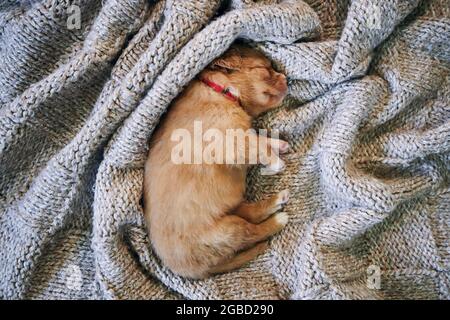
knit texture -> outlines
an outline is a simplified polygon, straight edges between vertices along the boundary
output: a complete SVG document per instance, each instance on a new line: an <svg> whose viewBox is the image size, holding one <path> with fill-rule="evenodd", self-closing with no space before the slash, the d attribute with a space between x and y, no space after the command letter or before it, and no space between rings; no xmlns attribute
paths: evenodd
<svg viewBox="0 0 450 320"><path fill-rule="evenodd" d="M450 2L446 0L308 0L301 1L137 0L8 0L0 2L0 297L6 299L68 298L73 299L170 299L265 298L274 299L395 299L399 298L450 299L450 80ZM270 248L250 264L234 272L196 281L177 277L162 265L152 250L143 218L142 201L143 170L150 136L171 102L208 63L225 51L238 38L244 39L271 58L275 66L288 76L290 94L282 107L254 121L256 127L275 129L291 144L291 151L285 156L287 170L275 176L262 176L256 166L248 174L247 198L259 200L288 187L292 195L285 209L291 218L288 226L270 240ZM80 28L67 28L73 4L80 9Z"/></svg>

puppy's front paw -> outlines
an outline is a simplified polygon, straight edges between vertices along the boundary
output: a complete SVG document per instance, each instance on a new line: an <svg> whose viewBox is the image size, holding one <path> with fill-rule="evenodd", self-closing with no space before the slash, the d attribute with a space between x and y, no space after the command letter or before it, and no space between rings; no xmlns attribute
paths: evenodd
<svg viewBox="0 0 450 320"><path fill-rule="evenodd" d="M270 145L273 150L277 150L282 154L288 152L290 148L290 146L288 142L280 139L276 139L272 138L270 140Z"/></svg>
<svg viewBox="0 0 450 320"><path fill-rule="evenodd" d="M273 175L277 174L281 172L285 169L285 165L284 161L279 158L277 158L277 161L265 167L261 168L261 174L264 175Z"/></svg>
<svg viewBox="0 0 450 320"><path fill-rule="evenodd" d="M283 154L289 151L290 147L289 143L288 142L283 140L279 140L279 151L282 155Z"/></svg>

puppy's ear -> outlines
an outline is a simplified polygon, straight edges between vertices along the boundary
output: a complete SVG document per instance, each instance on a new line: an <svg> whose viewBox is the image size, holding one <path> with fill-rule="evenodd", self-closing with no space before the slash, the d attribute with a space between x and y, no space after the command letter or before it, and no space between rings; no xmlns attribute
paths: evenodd
<svg viewBox="0 0 450 320"><path fill-rule="evenodd" d="M235 47L232 47L220 57L211 62L208 68L212 70L218 70L222 69L223 71L228 72L238 70L241 68L242 64L242 57L239 49Z"/></svg>

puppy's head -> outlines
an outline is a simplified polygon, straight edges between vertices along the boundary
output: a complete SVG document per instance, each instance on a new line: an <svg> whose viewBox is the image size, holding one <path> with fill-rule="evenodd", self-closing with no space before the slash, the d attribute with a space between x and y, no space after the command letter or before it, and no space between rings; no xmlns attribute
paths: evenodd
<svg viewBox="0 0 450 320"><path fill-rule="evenodd" d="M226 75L232 88L236 91L242 106L250 115L255 116L280 105L287 92L287 83L285 75L277 72L273 69L271 63L265 56L253 49L242 45L233 45L226 53L219 58L215 60L209 65L209 69L221 72Z"/></svg>

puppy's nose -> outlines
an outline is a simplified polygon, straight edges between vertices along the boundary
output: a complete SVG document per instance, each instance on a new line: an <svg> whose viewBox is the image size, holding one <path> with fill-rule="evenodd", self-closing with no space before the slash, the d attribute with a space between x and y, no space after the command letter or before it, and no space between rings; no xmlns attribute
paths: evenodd
<svg viewBox="0 0 450 320"><path fill-rule="evenodd" d="M287 85L287 80L285 75L280 73L279 72L276 86L277 90L281 91L282 92L286 92L288 88Z"/></svg>

